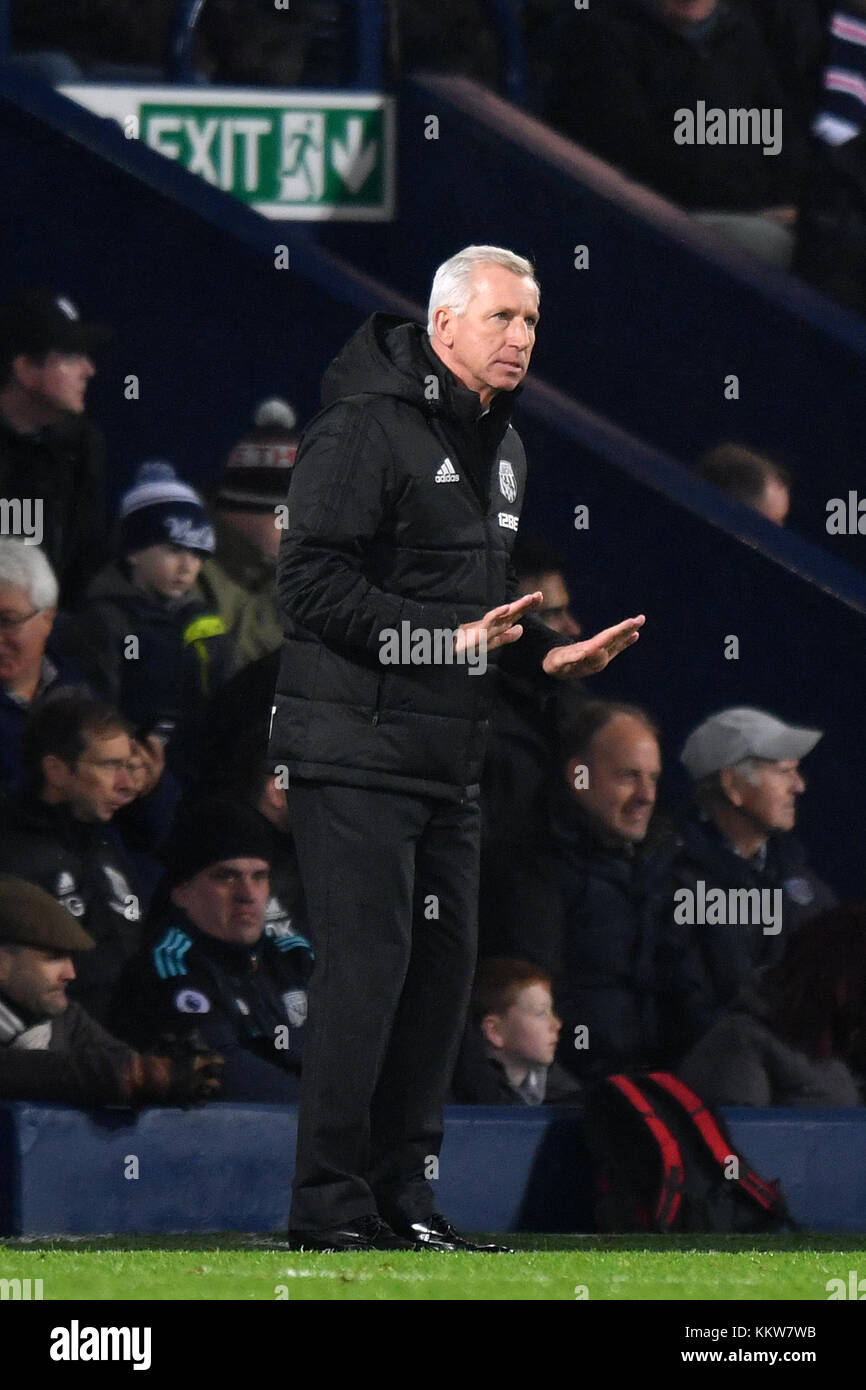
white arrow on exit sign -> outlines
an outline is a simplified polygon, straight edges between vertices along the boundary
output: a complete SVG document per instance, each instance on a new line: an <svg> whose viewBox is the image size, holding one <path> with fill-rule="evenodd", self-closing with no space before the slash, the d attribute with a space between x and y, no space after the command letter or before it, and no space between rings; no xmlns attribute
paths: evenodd
<svg viewBox="0 0 866 1390"><path fill-rule="evenodd" d="M364 123L361 117L349 117L346 124L346 142L333 138L331 142L331 158L333 168L346 185L350 192L357 193L363 185L375 166L378 156L378 142L374 140L364 146Z"/></svg>

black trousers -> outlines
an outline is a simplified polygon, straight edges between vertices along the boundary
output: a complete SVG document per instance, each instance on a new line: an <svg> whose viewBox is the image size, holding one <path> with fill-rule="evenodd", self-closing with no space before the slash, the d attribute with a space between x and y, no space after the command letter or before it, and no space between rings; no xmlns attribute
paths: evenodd
<svg viewBox="0 0 866 1390"><path fill-rule="evenodd" d="M302 1075L296 1167L290 1227L299 1231L323 1230L376 1212L387 1219L426 1220L434 1209L433 1187L443 1129L442 1109L462 1036L477 953L477 910L480 813L477 801L461 805L413 795L324 784L293 783L287 794L316 962L309 988L309 1009Z"/></svg>

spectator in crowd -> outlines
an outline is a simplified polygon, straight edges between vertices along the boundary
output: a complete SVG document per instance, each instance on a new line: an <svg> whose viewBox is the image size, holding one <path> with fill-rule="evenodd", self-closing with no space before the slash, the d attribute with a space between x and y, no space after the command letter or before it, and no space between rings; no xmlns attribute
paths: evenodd
<svg viewBox="0 0 866 1390"><path fill-rule="evenodd" d="M214 533L198 493L178 479L171 464L154 461L141 465L133 485L120 500L119 557L90 584L82 610L66 637L68 648L87 669L101 694L121 709L136 729L151 733L157 726L167 742L167 762L182 784L192 782L201 774L208 699L230 675L234 660L232 644L212 597L198 583L203 557L214 553Z"/></svg>
<svg viewBox="0 0 866 1390"><path fill-rule="evenodd" d="M249 0L211 0L203 8L199 28L201 65L213 81L221 83L285 87L312 86L331 88L347 85L354 75L352 40L354 21L353 9L337 0L291 0L291 4L276 6L272 0L261 0L251 5Z"/></svg>
<svg viewBox="0 0 866 1390"><path fill-rule="evenodd" d="M648 713L633 705L592 700L586 702L563 737L563 782L553 790L548 847L530 866L516 860L501 867L499 895L487 906L482 953L515 956L538 963L550 974L563 1024L557 1059L579 1079L593 1079L619 1069L670 1064L691 1038L683 1038L679 1026L679 1000L692 984L683 971L684 959L668 949L665 909L670 850L648 838L661 766L658 732Z"/></svg>
<svg viewBox="0 0 866 1390"><path fill-rule="evenodd" d="M395 7L395 35L399 72L409 72L416 68L460 74L495 89L499 86L504 67L500 44L490 7L478 0L441 0L434 6L419 0L405 0Z"/></svg>
<svg viewBox="0 0 866 1390"><path fill-rule="evenodd" d="M491 730L481 786L482 828L481 894L485 896L487 875L496 877L502 855L513 851L516 844L542 843L546 834L546 800L558 759L558 731L585 699L581 683L549 680L545 686L501 665L497 672L496 698L491 717ZM549 629L570 640L578 639L583 629L572 613L563 556L543 542L517 540L513 558L520 596L539 592L544 596L537 615Z"/></svg>
<svg viewBox="0 0 866 1390"><path fill-rule="evenodd" d="M688 1002L689 1030L698 1038L721 1009L730 1004L757 968L777 963L796 927L835 903L834 893L810 868L803 849L794 836L798 798L806 788L798 765L822 738L822 731L792 726L763 711L748 706L722 710L699 725L687 739L680 758L693 780L695 805L673 838L676 847L671 869L673 928L681 949L688 952L697 987ZM746 890L748 897L730 898L731 891Z"/></svg>
<svg viewBox="0 0 866 1390"><path fill-rule="evenodd" d="M77 977L73 960L92 950L95 943L73 917L41 888L16 878L0 877L0 1099L48 1101L81 1106L164 1104L181 1104L209 1098L219 1089L220 1058L203 1050L180 1052L173 1056L136 1053L105 1031L78 1003L68 1000L67 985Z"/></svg>
<svg viewBox="0 0 866 1390"><path fill-rule="evenodd" d="M312 952L307 935L306 913L300 871L290 825L286 770L267 758L269 720L247 730L237 741L230 766L227 790L240 803L250 808L268 823L273 833L272 856L270 862L270 892L265 913L265 932L281 943L284 950L294 949L299 952L299 959L312 965Z"/></svg>
<svg viewBox="0 0 866 1390"><path fill-rule="evenodd" d="M256 739L263 722L269 724L274 701L274 693L279 671L280 651L277 649L239 668L230 679L215 692L209 706L207 731L209 750L205 756L205 765L217 768L225 765L230 759L232 750L245 739Z"/></svg>
<svg viewBox="0 0 866 1390"><path fill-rule="evenodd" d="M536 614L550 629L574 641L581 636L582 626L573 614L566 576L564 558L555 548L537 540L518 538L513 557L514 566L518 577L520 595L541 591L543 598Z"/></svg>
<svg viewBox="0 0 866 1390"><path fill-rule="evenodd" d="M262 403L256 412L253 427L230 452L214 502L216 522L216 555L205 562L204 575L233 638L239 667L278 650L283 636L276 603L276 560L283 526L278 508L284 507L298 443L295 412L287 402L275 398Z"/></svg>
<svg viewBox="0 0 866 1390"><path fill-rule="evenodd" d="M161 69L166 61L177 12L176 0L40 0L36 7L26 0L10 0L11 43L18 53L42 57L45 50L64 52L87 72L93 64L104 63Z"/></svg>
<svg viewBox="0 0 866 1390"><path fill-rule="evenodd" d="M566 13L555 40L555 68L547 103L547 116L554 125L636 179L697 214L712 227L769 260L785 266L790 262L793 227L808 150L808 132L782 88L770 53L748 7L719 0L614 0L608 4ZM766 127L746 138L729 128L731 111L751 110ZM720 122L710 123L711 112L721 112Z"/></svg>
<svg viewBox="0 0 866 1390"><path fill-rule="evenodd" d="M152 1047L161 1035L173 1034L183 1038L193 1029L226 1060L221 1095L224 1100L289 1102L297 1100L310 956L289 933L273 937L264 930L274 838L264 817L223 797L215 797L181 810L166 852L166 873L161 889L166 906L151 924L147 946L128 965L117 987L111 1017L114 1030L136 1047Z"/></svg>
<svg viewBox="0 0 866 1390"><path fill-rule="evenodd" d="M785 525L790 507L790 474L782 465L750 448L734 443L725 443L707 451L700 457L696 466L697 474L779 525Z"/></svg>
<svg viewBox="0 0 866 1390"><path fill-rule="evenodd" d="M833 0L748 0L748 6L761 31L768 50L772 55L775 71L785 92L787 102L796 112L799 123L807 129L818 107L822 72L827 50L827 11Z"/></svg>
<svg viewBox="0 0 866 1390"><path fill-rule="evenodd" d="M0 306L0 496L21 508L21 533L41 544L58 577L63 605L74 604L103 559L106 528L105 450L103 434L84 418L86 390L95 370L91 353L113 335L107 326L83 323L74 304L67 297L36 291L16 295Z"/></svg>
<svg viewBox="0 0 866 1390"><path fill-rule="evenodd" d="M863 1104L862 1086L866 1069L866 910L858 903L826 910L798 929L781 960L766 970L734 1000L679 1066L679 1076L709 1104L720 1106L848 1107Z"/></svg>
<svg viewBox="0 0 866 1390"><path fill-rule="evenodd" d="M526 961L503 958L489 958L479 963L470 1004L469 1024L453 1080L454 1099L459 1103L526 1105L573 1103L582 1095L580 1086L554 1058L562 1024L553 1009L550 977L536 965Z"/></svg>
<svg viewBox="0 0 866 1390"><path fill-rule="evenodd" d="M58 594L57 580L49 561L40 549L21 540L0 537L0 788L9 789L18 785L21 774L21 736L28 712L49 694L66 689L89 693L87 685L80 673L65 660L51 640L57 610Z"/></svg>
<svg viewBox="0 0 866 1390"><path fill-rule="evenodd" d="M866 58L863 53L866 42L866 0L846 0L844 4L831 6L819 106L814 122L815 133L827 146L836 147L852 141L866 129Z"/></svg>
<svg viewBox="0 0 866 1390"><path fill-rule="evenodd" d="M139 946L141 899L126 856L117 838L109 834L109 821L136 793L129 770L132 750L127 726L121 715L109 705L80 696L60 694L42 703L26 724L23 739L24 784L21 792L4 807L0 842L0 872L13 873L44 888L86 928L97 944L82 963L72 994L97 1020L104 1021L110 994L124 964Z"/></svg>
<svg viewBox="0 0 866 1390"><path fill-rule="evenodd" d="M818 142L798 230L794 267L797 273L848 309L866 316L866 0L846 0L846 4L831 9L822 96L813 126Z"/></svg>

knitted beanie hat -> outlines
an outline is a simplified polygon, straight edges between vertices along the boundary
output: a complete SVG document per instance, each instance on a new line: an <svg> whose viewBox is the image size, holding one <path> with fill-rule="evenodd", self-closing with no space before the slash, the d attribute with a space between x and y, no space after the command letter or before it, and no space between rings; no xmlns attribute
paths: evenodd
<svg viewBox="0 0 866 1390"><path fill-rule="evenodd" d="M200 496L192 487L178 479L173 466L166 461L147 461L139 467L133 486L122 497L120 507L120 539L123 556L156 544L170 543L204 554L212 554L215 549L215 536Z"/></svg>
<svg viewBox="0 0 866 1390"><path fill-rule="evenodd" d="M295 412L289 403L278 398L272 398L259 405L254 416L254 426L231 450L221 480L216 502L220 508L249 511L269 511L285 502L290 478L298 447Z"/></svg>
<svg viewBox="0 0 866 1390"><path fill-rule="evenodd" d="M227 794L216 794L191 803L184 803L178 810L168 842L160 854L166 868L162 889L166 892L196 876L201 871L221 861L242 858L256 858L271 863L275 852L275 833L270 823L257 811Z"/></svg>

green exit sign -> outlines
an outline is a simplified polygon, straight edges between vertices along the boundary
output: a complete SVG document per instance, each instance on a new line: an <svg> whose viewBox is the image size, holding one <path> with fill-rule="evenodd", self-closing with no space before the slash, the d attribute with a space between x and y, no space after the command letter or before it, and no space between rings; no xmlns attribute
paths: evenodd
<svg viewBox="0 0 866 1390"><path fill-rule="evenodd" d="M63 93L100 114L116 118L126 133L271 218L381 220L393 217L394 121L392 100L384 96L337 93L304 94L255 90L124 87L79 84L62 88Z"/></svg>

